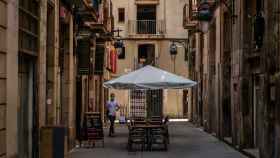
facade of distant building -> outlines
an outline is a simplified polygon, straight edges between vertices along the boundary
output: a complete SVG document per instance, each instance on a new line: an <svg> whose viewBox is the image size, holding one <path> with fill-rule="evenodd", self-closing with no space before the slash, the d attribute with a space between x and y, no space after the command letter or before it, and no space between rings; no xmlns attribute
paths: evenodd
<svg viewBox="0 0 280 158"><path fill-rule="evenodd" d="M135 70L146 65L152 65L176 74L186 77L188 77L188 70L184 47L176 43L178 46L178 53L174 62L171 57L170 52L170 44L174 41L180 41L183 43L187 43L188 35L182 26L182 14L183 10L179 7L183 5L186 1L175 0L171 1L167 0L113 0L113 12L115 16L115 29L123 30L120 33L121 38L124 42L123 53L118 56L117 69L117 73L111 76L114 78ZM110 92L116 92L118 100L123 107L126 114L131 117L135 116L168 115L171 117L183 117L188 115L187 98L187 91L177 90L159 90L146 93L139 91L113 91Z"/></svg>

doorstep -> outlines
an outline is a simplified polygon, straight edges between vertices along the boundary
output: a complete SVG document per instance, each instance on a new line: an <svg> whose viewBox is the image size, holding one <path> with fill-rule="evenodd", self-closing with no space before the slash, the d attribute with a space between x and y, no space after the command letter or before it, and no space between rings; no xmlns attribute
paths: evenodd
<svg viewBox="0 0 280 158"><path fill-rule="evenodd" d="M226 143L231 144L233 143L232 138L233 137L225 137L223 138Z"/></svg>
<svg viewBox="0 0 280 158"><path fill-rule="evenodd" d="M259 155L259 149L255 148L250 148L252 149L243 149L243 153L244 152L249 155L251 156L249 157L257 158L261 157Z"/></svg>

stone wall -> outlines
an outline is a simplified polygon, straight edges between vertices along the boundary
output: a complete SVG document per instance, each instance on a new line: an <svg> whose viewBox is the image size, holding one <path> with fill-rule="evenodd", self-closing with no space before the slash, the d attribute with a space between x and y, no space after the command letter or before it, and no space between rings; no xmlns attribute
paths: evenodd
<svg viewBox="0 0 280 158"><path fill-rule="evenodd" d="M6 91L7 87L6 86L7 71L6 67L7 55L7 9L7 2L5 1L0 1L0 49L0 156L1 158L6 156L7 151L6 150L6 110L7 106Z"/></svg>

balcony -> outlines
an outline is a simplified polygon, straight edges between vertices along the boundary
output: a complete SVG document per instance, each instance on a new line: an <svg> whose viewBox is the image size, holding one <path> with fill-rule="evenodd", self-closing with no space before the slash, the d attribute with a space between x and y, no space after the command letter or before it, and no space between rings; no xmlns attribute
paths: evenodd
<svg viewBox="0 0 280 158"><path fill-rule="evenodd" d="M197 1L195 0L189 0L189 3L185 5L183 11L184 9L183 16L183 26L185 29L192 30L196 30L198 23L197 19L198 13Z"/></svg>
<svg viewBox="0 0 280 158"><path fill-rule="evenodd" d="M163 37L166 32L165 25L165 21L163 20L129 20L128 22L129 36L145 37L149 36L150 37L155 37L155 38L159 37Z"/></svg>
<svg viewBox="0 0 280 158"><path fill-rule="evenodd" d="M114 26L113 23L114 17L113 19L112 8L112 4L111 0L103 0L98 9L98 17L97 21L92 21L85 23L90 27L93 32L98 33L101 35L99 39L99 40L110 41L112 40L112 37L108 34L111 32L112 32ZM97 0L87 0L90 1L94 2ZM93 4L97 4L95 3L90 3Z"/></svg>
<svg viewBox="0 0 280 158"><path fill-rule="evenodd" d="M99 7L100 3L98 0L83 0L83 1L87 7L93 9L97 12L99 11Z"/></svg>
<svg viewBox="0 0 280 158"><path fill-rule="evenodd" d="M93 7L93 3L91 1L85 0L81 0L77 1L73 1L75 5L76 17L76 19L80 19L78 20L83 22L82 23L86 22L90 22L97 21L98 19L96 7Z"/></svg>

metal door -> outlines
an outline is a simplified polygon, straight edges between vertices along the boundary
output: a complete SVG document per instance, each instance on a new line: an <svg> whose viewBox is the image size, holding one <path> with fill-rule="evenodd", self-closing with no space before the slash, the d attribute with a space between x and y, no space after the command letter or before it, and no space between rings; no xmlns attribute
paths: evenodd
<svg viewBox="0 0 280 158"><path fill-rule="evenodd" d="M147 111L148 117L155 116L162 116L163 102L163 91L161 90L148 90L146 94L147 96L147 100L146 98L147 104Z"/></svg>

